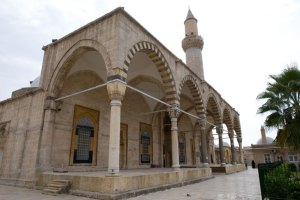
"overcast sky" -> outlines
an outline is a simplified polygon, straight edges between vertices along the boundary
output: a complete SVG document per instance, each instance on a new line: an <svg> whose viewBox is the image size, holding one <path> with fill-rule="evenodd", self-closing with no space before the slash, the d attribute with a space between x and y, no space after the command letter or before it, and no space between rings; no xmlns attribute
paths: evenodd
<svg viewBox="0 0 300 200"><path fill-rule="evenodd" d="M189 7L194 15L198 20L198 31L204 39L203 59L205 78L214 88L218 90L224 99L239 112L243 138L243 146L254 144L260 137L260 127L263 123L265 117L256 115L257 108L262 104L256 100L257 95L264 90L268 81L268 75L280 73L291 61L300 64L300 1L294 0L187 0L180 1L168 0L153 0L149 1L137 0L2 0L0 7L0 101L9 98L12 91L29 86L29 81L33 80L40 74L43 56L42 46L51 43L52 39L61 37L116 8L121 6L170 50L181 59L185 61L185 55L181 47L181 41L184 36L184 22ZM275 132L267 132L267 136L275 137Z"/></svg>

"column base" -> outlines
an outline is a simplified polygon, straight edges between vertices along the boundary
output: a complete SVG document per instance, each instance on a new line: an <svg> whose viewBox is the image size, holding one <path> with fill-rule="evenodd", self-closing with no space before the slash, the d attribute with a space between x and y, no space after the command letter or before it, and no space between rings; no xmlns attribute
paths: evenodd
<svg viewBox="0 0 300 200"><path fill-rule="evenodd" d="M226 166L226 163L221 163L222 168L223 167Z"/></svg>
<svg viewBox="0 0 300 200"><path fill-rule="evenodd" d="M119 171L119 169L108 169L106 176L120 176Z"/></svg>
<svg viewBox="0 0 300 200"><path fill-rule="evenodd" d="M178 171L180 170L180 165L172 165L172 169Z"/></svg>
<svg viewBox="0 0 300 200"><path fill-rule="evenodd" d="M201 168L202 166L202 164L200 163L198 164L196 164L196 168Z"/></svg>
<svg viewBox="0 0 300 200"><path fill-rule="evenodd" d="M209 168L209 163L202 163L201 167L204 168Z"/></svg>
<svg viewBox="0 0 300 200"><path fill-rule="evenodd" d="M113 173L115 174L111 173L108 173L104 176L107 177L119 177L122 176L118 173Z"/></svg>
<svg viewBox="0 0 300 200"><path fill-rule="evenodd" d="M232 165L237 165L237 163L236 162L232 162Z"/></svg>

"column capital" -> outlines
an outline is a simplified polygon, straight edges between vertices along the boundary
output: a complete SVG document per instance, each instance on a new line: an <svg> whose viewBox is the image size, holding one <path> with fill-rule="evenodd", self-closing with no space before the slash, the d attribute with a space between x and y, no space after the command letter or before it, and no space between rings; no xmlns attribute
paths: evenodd
<svg viewBox="0 0 300 200"><path fill-rule="evenodd" d="M222 124L220 124L216 126L216 132L219 134L217 135L222 135L223 133L223 128Z"/></svg>
<svg viewBox="0 0 300 200"><path fill-rule="evenodd" d="M238 143L242 143L242 138L243 137L239 136L237 138Z"/></svg>
<svg viewBox="0 0 300 200"><path fill-rule="evenodd" d="M200 126L200 129L204 128L205 130L206 124L206 118L202 118L204 119L198 119L198 122Z"/></svg>
<svg viewBox="0 0 300 200"><path fill-rule="evenodd" d="M122 101L124 97L126 89L126 85L123 83L116 81L112 82L111 82L107 84L107 89L109 98L112 100L118 100Z"/></svg>
<svg viewBox="0 0 300 200"><path fill-rule="evenodd" d="M46 96L46 102L45 100L44 108L45 110L60 111L61 109L61 108L63 101L59 100L61 101L55 101L55 98L53 97L48 96L47 98Z"/></svg>
<svg viewBox="0 0 300 200"><path fill-rule="evenodd" d="M233 130L228 130L228 134L230 139L233 139L234 135L234 134Z"/></svg>
<svg viewBox="0 0 300 200"><path fill-rule="evenodd" d="M178 118L178 117L180 113L179 109L179 105L175 104L172 104L174 105L170 105L172 106L168 108L168 111L170 118Z"/></svg>

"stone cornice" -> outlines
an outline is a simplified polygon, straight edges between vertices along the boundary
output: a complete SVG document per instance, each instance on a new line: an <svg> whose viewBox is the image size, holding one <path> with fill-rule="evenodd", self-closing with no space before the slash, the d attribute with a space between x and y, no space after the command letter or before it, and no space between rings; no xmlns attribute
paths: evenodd
<svg viewBox="0 0 300 200"><path fill-rule="evenodd" d="M17 97L13 98L9 98L5 100L1 101L0 102L0 106L13 101L18 100L22 98L27 97L27 96L35 94L35 93L44 92L44 89L40 88L36 88L35 90L29 91L29 92Z"/></svg>

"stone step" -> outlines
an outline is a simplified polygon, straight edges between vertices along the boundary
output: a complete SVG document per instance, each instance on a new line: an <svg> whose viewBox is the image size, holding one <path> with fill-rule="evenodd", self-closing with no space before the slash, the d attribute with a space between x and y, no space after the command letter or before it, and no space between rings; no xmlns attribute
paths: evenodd
<svg viewBox="0 0 300 200"><path fill-rule="evenodd" d="M42 191L43 194L54 195L58 195L59 194L59 190L55 189L56 190L49 188L44 188Z"/></svg>
<svg viewBox="0 0 300 200"><path fill-rule="evenodd" d="M65 186L53 184L51 183L50 182L47 186L47 188L57 189L61 190L60 189L65 187Z"/></svg>
<svg viewBox="0 0 300 200"><path fill-rule="evenodd" d="M64 180L56 179L52 181L52 183L63 184L68 185L72 182L68 180Z"/></svg>
<svg viewBox="0 0 300 200"><path fill-rule="evenodd" d="M71 181L67 180L63 180L55 179L57 180L53 180L49 183L48 183L46 187L44 188L42 193L45 194L56 195L62 193L67 193L70 188L71 184Z"/></svg>
<svg viewBox="0 0 300 200"><path fill-rule="evenodd" d="M76 172L87 172L102 171L106 171L107 169L102 167L94 166L66 166L62 167L59 167L53 168L53 172L61 173Z"/></svg>

